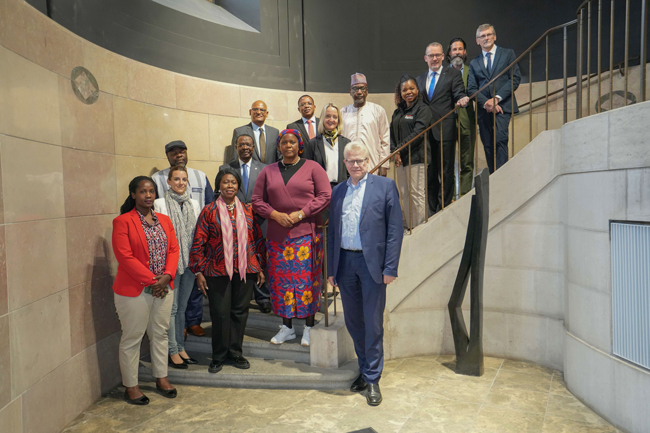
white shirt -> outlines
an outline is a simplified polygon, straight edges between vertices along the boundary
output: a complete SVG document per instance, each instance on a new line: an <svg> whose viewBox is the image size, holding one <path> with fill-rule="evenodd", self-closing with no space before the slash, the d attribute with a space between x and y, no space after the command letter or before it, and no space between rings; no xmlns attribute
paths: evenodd
<svg viewBox="0 0 650 433"><path fill-rule="evenodd" d="M265 127L265 124L261 127L258 126L254 123L252 123L256 145L258 153L258 155L261 155L260 145L259 144L260 134L260 130L264 130L265 142L267 138Z"/></svg>
<svg viewBox="0 0 650 433"><path fill-rule="evenodd" d="M339 159L338 136L334 141L334 146L330 145L329 141L323 136L324 146L326 161L326 171L330 182L338 182Z"/></svg>
<svg viewBox="0 0 650 433"><path fill-rule="evenodd" d="M343 135L352 141L359 141L365 144L368 148L370 152L369 159L369 171L377 166L379 162L390 155L390 146L389 123L386 113L383 107L367 101L364 106L357 108L352 104L346 106L341 110L343 125ZM390 164L388 160L382 167L388 168Z"/></svg>
<svg viewBox="0 0 650 433"><path fill-rule="evenodd" d="M303 124L308 134L309 134L309 122L312 122L314 137L319 134L317 132L315 116L311 116L313 117L311 119L307 119L303 117L302 118Z"/></svg>
<svg viewBox="0 0 650 433"><path fill-rule="evenodd" d="M442 72L443 67L442 65L436 70L429 70L428 77L427 75L426 90L427 94L429 94L429 90L432 79L434 73L437 73L436 79L434 83L434 90L435 92L435 87L437 84L439 80L441 72Z"/></svg>

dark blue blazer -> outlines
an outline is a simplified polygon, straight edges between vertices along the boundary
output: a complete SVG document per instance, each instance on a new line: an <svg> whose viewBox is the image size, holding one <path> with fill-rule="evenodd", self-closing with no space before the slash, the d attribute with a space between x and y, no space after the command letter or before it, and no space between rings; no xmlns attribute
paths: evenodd
<svg viewBox="0 0 650 433"><path fill-rule="evenodd" d="M502 98L499 104L505 113L518 113L519 111L515 96L512 92L513 86L516 91L521 81L520 69L516 64L511 70L501 76L491 85L477 96L478 104L478 116L481 117L487 113L483 108L484 104L492 97L498 95ZM492 74L488 74L487 68L485 67L482 53L480 54L470 62L470 68L468 77L467 92L470 97L475 93L495 76L506 68L517 59L513 50L497 46L494 58L492 70Z"/></svg>
<svg viewBox="0 0 650 433"><path fill-rule="evenodd" d="M383 284L383 275L397 277L397 272L403 236L402 215L398 192L395 182L391 179L374 175L368 174L361 211L359 228L363 254L366 264L373 279L378 284ZM342 208L348 186L348 182L343 182L335 187L332 191L330 208L328 238L328 255L327 259L328 275L336 277L338 268L341 245Z"/></svg>

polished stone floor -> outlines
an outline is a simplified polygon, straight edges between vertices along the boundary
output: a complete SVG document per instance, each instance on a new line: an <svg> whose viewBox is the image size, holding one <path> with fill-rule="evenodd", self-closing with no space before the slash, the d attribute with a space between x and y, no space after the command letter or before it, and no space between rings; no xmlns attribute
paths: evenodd
<svg viewBox="0 0 650 433"><path fill-rule="evenodd" d="M73 433L138 432L147 433L170 432L195 433L230 432L309 432L349 432L371 427L378 432L418 433L423 432L502 433L553 432L588 433L618 431L584 405L566 389L561 373L534 364L491 358L485 359L485 374L479 378L455 375L452 356L429 356L387 361L380 385L384 400L379 407L368 407L364 396L344 391L256 390L178 386L179 396L173 401L155 393L152 382L140 385L152 402L146 407L129 406L122 401L123 388L117 388L91 406L66 428L65 432Z"/></svg>

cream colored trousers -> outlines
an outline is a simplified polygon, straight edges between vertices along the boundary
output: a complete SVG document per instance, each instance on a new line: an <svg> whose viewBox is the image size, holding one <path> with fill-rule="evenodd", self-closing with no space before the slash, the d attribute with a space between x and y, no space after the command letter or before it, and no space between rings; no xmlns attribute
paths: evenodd
<svg viewBox="0 0 650 433"><path fill-rule="evenodd" d="M173 293L169 293L161 300L143 292L138 297L128 297L114 294L114 301L121 325L122 333L119 349L119 360L123 385L128 388L138 385L138 373L141 342L146 331L150 342L150 351L153 375L156 379L167 377L168 361L168 333L173 301Z"/></svg>
<svg viewBox="0 0 650 433"><path fill-rule="evenodd" d="M400 196L400 201L403 213L403 224L404 228L412 228L417 226L425 221L427 206L425 195L425 176L426 166L423 164L414 164L410 166L401 166L396 168L397 184ZM409 208L409 170L411 177L410 181L411 189L411 200Z"/></svg>

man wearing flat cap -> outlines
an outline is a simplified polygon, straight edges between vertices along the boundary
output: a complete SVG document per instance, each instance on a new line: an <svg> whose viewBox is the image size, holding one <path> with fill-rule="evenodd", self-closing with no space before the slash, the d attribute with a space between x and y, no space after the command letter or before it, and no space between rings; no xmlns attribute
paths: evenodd
<svg viewBox="0 0 650 433"><path fill-rule="evenodd" d="M169 142L165 147L165 151L170 167L159 171L154 174L152 178L156 184L157 192L157 198L164 196L169 187L167 181L170 168L174 166L182 166L186 168L188 177L188 189L192 199L196 200L199 204L201 209L206 205L214 201L214 192L206 175L201 171L187 167L188 158L186 144L180 140ZM202 320L202 314L203 308L202 295L195 283L186 310L186 327L188 331L198 336L204 336L205 332L200 325Z"/></svg>
<svg viewBox="0 0 650 433"><path fill-rule="evenodd" d="M365 144L369 150L369 170L375 167L384 159L390 155L390 146L389 123L385 109L379 105L367 101L368 91L368 86L365 74L356 73L351 76L350 94L354 103L344 107L341 111L343 126L343 135L351 141L356 141ZM386 161L376 174L386 176L390 163Z"/></svg>

